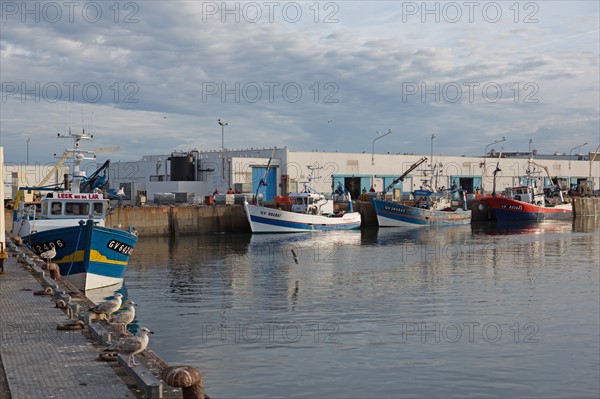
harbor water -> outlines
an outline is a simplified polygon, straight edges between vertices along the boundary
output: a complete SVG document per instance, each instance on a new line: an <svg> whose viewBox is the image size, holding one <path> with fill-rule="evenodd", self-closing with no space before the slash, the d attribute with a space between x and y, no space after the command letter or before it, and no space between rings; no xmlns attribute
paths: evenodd
<svg viewBox="0 0 600 399"><path fill-rule="evenodd" d="M138 304L136 323L154 330L149 347L171 364L189 364L204 372L207 394L220 398L312 397L317 398L411 398L505 398L514 397L597 398L600 393L600 271L600 230L596 219L578 219L574 222L511 226L481 225L431 229L424 228L406 229L397 228L282 235L223 234L170 238L141 238L128 266L122 292Z"/></svg>

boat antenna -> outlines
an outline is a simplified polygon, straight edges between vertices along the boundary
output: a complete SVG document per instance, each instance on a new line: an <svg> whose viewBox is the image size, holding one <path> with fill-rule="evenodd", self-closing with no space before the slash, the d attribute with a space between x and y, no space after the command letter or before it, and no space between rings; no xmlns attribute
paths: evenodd
<svg viewBox="0 0 600 399"><path fill-rule="evenodd" d="M262 177L259 182L258 187L257 186L255 197L254 204L258 205L258 196L259 192L262 187L263 186L267 187L266 179L270 171L271 163L271 162L275 155L276 147L274 147L272 151L271 157L270 157L265 170Z"/></svg>

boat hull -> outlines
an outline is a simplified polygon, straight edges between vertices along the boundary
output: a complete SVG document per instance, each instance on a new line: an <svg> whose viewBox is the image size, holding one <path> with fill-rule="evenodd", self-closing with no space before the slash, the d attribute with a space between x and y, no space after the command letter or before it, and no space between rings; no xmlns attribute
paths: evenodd
<svg viewBox="0 0 600 399"><path fill-rule="evenodd" d="M244 205L246 214L253 233L288 233L314 231L335 230L347 230L360 228L361 222L361 217L359 212L350 212L338 217L319 215L310 215L263 207L245 203Z"/></svg>
<svg viewBox="0 0 600 399"><path fill-rule="evenodd" d="M38 255L54 247L56 251L56 255L51 261L59 266L61 274L82 291L100 288L116 284L122 281L129 258L137 243L137 237L129 232L116 229L97 226L91 220L77 226L53 229L33 234L27 237L29 247Z"/></svg>
<svg viewBox="0 0 600 399"><path fill-rule="evenodd" d="M540 206L509 198L501 197L493 197L491 198L485 198L481 200L482 204L488 207L493 218L500 222L513 221L532 221L555 220L567 220L573 217L572 204L563 204L552 207L548 207Z"/></svg>
<svg viewBox="0 0 600 399"><path fill-rule="evenodd" d="M471 210L444 211L420 208L404 205L402 204L374 199L373 201L378 221L379 227L424 226L449 226L466 225L471 223Z"/></svg>

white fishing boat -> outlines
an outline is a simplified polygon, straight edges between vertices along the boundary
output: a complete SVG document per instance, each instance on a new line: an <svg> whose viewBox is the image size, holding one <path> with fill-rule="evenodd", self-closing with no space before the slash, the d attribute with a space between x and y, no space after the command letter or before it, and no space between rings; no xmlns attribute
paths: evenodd
<svg viewBox="0 0 600 399"><path fill-rule="evenodd" d="M301 192L293 193L289 195L291 203L291 211L271 208L256 204L244 203L245 211L253 233L286 233L331 230L344 230L361 228L361 217L360 213L353 211L351 195L340 185L336 191L337 195L345 200L348 204L348 211L334 212L334 193L328 196L317 192L312 185L312 177L314 170L310 167L311 173ZM256 197L261 187L266 184L263 178L259 184ZM270 160L266 170L268 171L270 164Z"/></svg>

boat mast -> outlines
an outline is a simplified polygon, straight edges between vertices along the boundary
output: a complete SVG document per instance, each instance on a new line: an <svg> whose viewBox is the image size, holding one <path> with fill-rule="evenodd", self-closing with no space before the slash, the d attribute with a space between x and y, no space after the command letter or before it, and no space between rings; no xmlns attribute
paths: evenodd
<svg viewBox="0 0 600 399"><path fill-rule="evenodd" d="M72 133L70 128L68 134L64 135L58 134L57 137L59 138L72 139L74 144L74 148L65 150L69 153L72 153L73 161L73 168L72 173L73 179L71 191L75 193L80 193L80 186L81 182L85 176L85 172L80 169L81 160L95 160L96 158L93 151L87 150L82 150L79 146L81 140L92 140L94 135L87 135L83 129L81 133Z"/></svg>
<svg viewBox="0 0 600 399"><path fill-rule="evenodd" d="M310 171L310 172L307 177L308 181L306 182L302 182L304 187L303 191L309 193L317 193L317 191L314 186L313 179L314 181L314 171L324 169L324 167L322 166L318 166L307 165L307 167Z"/></svg>

